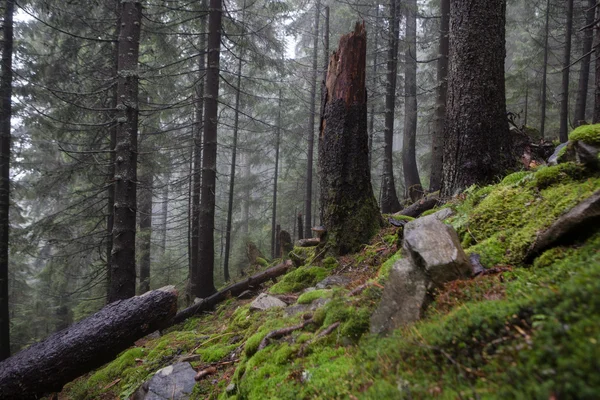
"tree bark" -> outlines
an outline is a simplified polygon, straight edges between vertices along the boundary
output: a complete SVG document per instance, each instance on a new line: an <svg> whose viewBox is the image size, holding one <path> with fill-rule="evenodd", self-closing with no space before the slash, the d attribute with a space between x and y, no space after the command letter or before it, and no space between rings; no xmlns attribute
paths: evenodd
<svg viewBox="0 0 600 400"><path fill-rule="evenodd" d="M566 30L565 33L565 44L563 60L562 83L561 105L560 112L560 123L559 138L561 143L564 143L568 141L568 132L569 126L568 122L569 90L570 61L571 57L571 43L573 19L573 0L567 0Z"/></svg>
<svg viewBox="0 0 600 400"><path fill-rule="evenodd" d="M198 56L198 81L195 88L195 119L193 127L194 131L194 150L193 163L192 188L190 228L191 232L189 280L187 299L192 302L197 290L199 269L201 268L199 262L200 223L201 213L200 200L201 194L202 162L202 140L204 125L203 119L205 74L206 70L206 55L203 53ZM200 51L203 52L206 48L206 22L208 10L207 0L202 0L201 10L205 13L200 20Z"/></svg>
<svg viewBox="0 0 600 400"><path fill-rule="evenodd" d="M363 24L356 23L355 32L342 36L338 49L330 58L324 99L324 117L320 127L319 160L321 187L321 219L327 230L328 239L334 253L343 254L357 250L361 244L367 243L381 225L381 217L373 194L368 167L368 144L366 90L365 85L366 55L366 32Z"/></svg>
<svg viewBox="0 0 600 400"><path fill-rule="evenodd" d="M595 30L595 67L595 91L594 95L595 99L594 106L593 119L592 123L600 123L600 25L596 24L594 28ZM596 10L597 11L596 15L597 19L600 18L600 7L597 7Z"/></svg>
<svg viewBox="0 0 600 400"><path fill-rule="evenodd" d="M242 64L244 56L244 47L242 46L238 57L238 61L236 79L236 88L235 101L233 134L232 153L230 173L227 216L225 235L224 263L223 265L224 279L226 282L230 280L229 267L229 262L231 242L231 236L235 182L238 134L239 128L239 115L241 88ZM246 3L245 0L243 4L241 24L242 22L242 31L240 37L242 40L244 37L244 24Z"/></svg>
<svg viewBox="0 0 600 400"><path fill-rule="evenodd" d="M544 56L542 78L542 84L541 107L541 116L540 133L542 138L546 137L545 136L545 126L547 103L547 72L548 62L549 46L548 42L549 38L549 27L550 5L550 0L547 0L546 8L545 23L544 50Z"/></svg>
<svg viewBox="0 0 600 400"><path fill-rule="evenodd" d="M396 191L393 170L393 144L394 124L396 95L398 42L399 34L399 15L400 5L396 3L400 0L390 0L390 11L388 33L387 77L386 88L385 113L384 144L383 175L381 202L381 211L384 213L391 213L400 209L400 205Z"/></svg>
<svg viewBox="0 0 600 400"><path fill-rule="evenodd" d="M310 109L308 127L308 141L307 164L306 186L305 209L305 236L311 236L310 228L312 225L312 197L313 175L314 130L316 106L316 86L318 62L319 23L320 15L320 0L316 0L315 13L313 51L313 58L310 85Z"/></svg>
<svg viewBox="0 0 600 400"><path fill-rule="evenodd" d="M581 66L578 83L578 87L574 117L574 127L579 127L586 118L586 112L588 88L590 71L591 52L593 43L593 29L592 25L594 21L596 0L588 0L586 15L585 26L590 26L584 32L582 51L583 58L581 61Z"/></svg>
<svg viewBox="0 0 600 400"><path fill-rule="evenodd" d="M278 112L276 132L275 161L275 166L273 187L272 208L271 233L272 237L271 238L271 257L276 259L277 247L276 243L277 241L276 223L277 217L277 197L278 185L279 163L280 138L281 120L281 106L282 93L281 88L279 92Z"/></svg>
<svg viewBox="0 0 600 400"><path fill-rule="evenodd" d="M219 76L220 68L219 64L221 36L222 0L210 0L209 6L208 29L208 49L206 81L204 108L205 121L204 126L204 140L202 169L201 209L199 247L199 259L197 281L195 285L195 296L201 298L207 297L215 293L214 280L214 243L215 209L216 178L217 166L217 134L218 112Z"/></svg>
<svg viewBox="0 0 600 400"><path fill-rule="evenodd" d="M153 176L152 171L147 160L139 180L139 233L138 237L139 255L139 294L147 293L150 289L151 240L152 232L152 208Z"/></svg>
<svg viewBox="0 0 600 400"><path fill-rule="evenodd" d="M288 260L284 263L278 265L268 269L250 277L244 281L233 284L203 300L177 313L169 325L174 325L183 322L188 318L203 311L211 310L217 304L225 300L231 296L237 296L249 289L256 287L264 282L275 278L288 272L292 266L292 262Z"/></svg>
<svg viewBox="0 0 600 400"><path fill-rule="evenodd" d="M374 44L372 74L372 92L374 92L377 84L377 74L378 50L379 14L379 1L376 1L375 6L375 25ZM370 105L369 132L368 149L369 147L369 172L372 168L373 138L374 138L375 102L371 100ZM373 93L370 93L369 96L373 97Z"/></svg>
<svg viewBox="0 0 600 400"><path fill-rule="evenodd" d="M439 51L437 65L437 78L438 82L434 126L432 136L431 163L431 170L429 191L434 192L440 190L443 173L443 144L444 140L443 133L446 108L447 88L448 59L449 43L449 26L450 0L440 0L441 13L440 28Z"/></svg>
<svg viewBox="0 0 600 400"><path fill-rule="evenodd" d="M405 2L406 18L406 43L407 43L405 55L405 109L403 139L403 171L406 190L408 196L412 201L416 201L423 196L423 190L421 186L417 165L416 152L417 116L418 118L417 101L417 50L416 46L417 42L417 0L408 0Z"/></svg>
<svg viewBox="0 0 600 400"><path fill-rule="evenodd" d="M298 224L298 239L300 240L304 238L303 233L303 223L302 214L300 213L299 212L297 216Z"/></svg>
<svg viewBox="0 0 600 400"><path fill-rule="evenodd" d="M177 307L177 292L170 286L135 297L111 303L98 312L64 330L54 333L46 339L23 350L0 364L0 398L22 400L39 398L45 394L60 391L64 384L112 360L122 351L133 345L135 341L156 330L165 328L170 320L175 316Z"/></svg>
<svg viewBox="0 0 600 400"><path fill-rule="evenodd" d="M111 302L135 296L136 273L135 262L136 211L137 150L138 114L138 60L140 40L142 6L139 0L121 2L118 60L118 96L120 103L116 106L119 113L117 120L117 134L115 152L116 156L115 175L115 210L113 233L113 251L111 279L108 301Z"/></svg>
<svg viewBox="0 0 600 400"><path fill-rule="evenodd" d="M12 69L13 43L13 17L15 4L15 0L6 0L4 4L4 11L2 29L3 35L1 64L0 69L0 170L0 303L0 361L10 356L9 292L8 277L9 261L9 219L10 197L10 165L11 145L12 85L13 76Z"/></svg>
<svg viewBox="0 0 600 400"><path fill-rule="evenodd" d="M448 95L444 134L445 138L442 195L451 196L474 184L484 184L504 174L513 164L511 153L511 142L506 115L504 70L505 48L505 20L506 4L505 0L456 0L451 3L449 54Z"/></svg>

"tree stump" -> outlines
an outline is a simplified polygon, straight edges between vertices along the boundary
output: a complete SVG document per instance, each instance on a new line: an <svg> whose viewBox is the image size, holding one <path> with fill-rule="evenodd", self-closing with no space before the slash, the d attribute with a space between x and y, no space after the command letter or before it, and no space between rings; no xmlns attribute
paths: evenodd
<svg viewBox="0 0 600 400"><path fill-rule="evenodd" d="M366 52L366 33L364 24L356 23L355 31L340 38L339 49L330 57L327 76L322 101L323 116L321 121L319 141L319 162L321 186L320 200L322 221L328 232L328 242L336 254L343 254L357 250L361 244L366 244L381 225L382 221L371 185L368 160L367 99L365 84Z"/></svg>

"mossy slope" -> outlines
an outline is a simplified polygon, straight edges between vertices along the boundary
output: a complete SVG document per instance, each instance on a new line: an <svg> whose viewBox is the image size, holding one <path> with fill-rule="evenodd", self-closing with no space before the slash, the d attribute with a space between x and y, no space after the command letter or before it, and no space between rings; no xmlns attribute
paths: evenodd
<svg viewBox="0 0 600 400"><path fill-rule="evenodd" d="M448 284L422 321L383 337L368 335L369 317L381 298L382 286L394 261L401 257L393 232L380 233L381 240L351 257L318 262L311 256L306 264L291 272L270 289L271 293L296 294L329 274L347 270L357 270L349 287L316 292L299 296L299 303L307 304L324 297L331 300L317 311L287 316L282 309L260 313L250 311L246 301L229 300L213 313L190 320L166 335L131 349L103 368L70 384L63 394L67 398L124 398L154 371L173 362L182 355L196 354L199 358L192 364L198 368L220 361L217 374L197 384L193 398L253 399L356 398L372 399L465 398L596 398L600 387L600 231L585 240L545 251L530 265L523 264L523 256L538 233L552 224L559 216L600 188L600 179L574 164L562 164L532 172L520 172L510 175L497 185L470 189L451 205L457 214L448 221L458 230L467 253L479 253L485 267L501 266L500 273ZM308 319L312 322L282 338L271 340L263 350L258 347L267 334L276 329L298 325ZM349 291L366 283L367 289L350 297ZM236 384L233 392L224 390L231 383ZM328 334L321 334L331 326L338 326Z"/></svg>

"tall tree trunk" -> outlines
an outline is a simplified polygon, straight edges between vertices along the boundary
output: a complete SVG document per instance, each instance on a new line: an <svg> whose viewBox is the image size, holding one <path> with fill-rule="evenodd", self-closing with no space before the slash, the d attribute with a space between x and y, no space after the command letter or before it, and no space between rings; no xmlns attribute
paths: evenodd
<svg viewBox="0 0 600 400"><path fill-rule="evenodd" d="M593 123L600 123L600 24L596 24L594 28L595 30L595 42L594 46L595 56L595 91L594 96L595 98L593 116ZM600 18L600 7L596 7L596 19Z"/></svg>
<svg viewBox="0 0 600 400"><path fill-rule="evenodd" d="M10 159L11 149L12 83L13 76L12 69L13 41L13 17L15 0L5 0L4 5L4 10L2 30L3 34L2 53L0 71L1 75L0 80L0 176L1 183L0 188L0 361L10 356L9 294L8 276L9 260L9 215L10 193Z"/></svg>
<svg viewBox="0 0 600 400"><path fill-rule="evenodd" d="M168 227L168 211L169 193L169 189L170 173L167 171L164 178L164 185L162 199L161 219L162 217L161 226L162 233L161 236L161 246L160 246L163 256L166 251L166 243ZM167 170L171 167L167 164Z"/></svg>
<svg viewBox="0 0 600 400"><path fill-rule="evenodd" d="M550 5L550 0L547 0L546 8L545 23L544 50L544 56L542 78L542 84L541 107L541 114L540 133L542 138L546 137L545 136L545 126L547 103L547 69L548 65L549 43L548 45L549 37L549 27Z"/></svg>
<svg viewBox="0 0 600 400"><path fill-rule="evenodd" d="M200 218L201 210L200 206L202 163L203 110L204 104L204 76L206 68L205 56L204 52L206 48L206 22L208 10L207 0L202 0L201 12L205 13L200 20L200 54L198 58L198 81L195 88L195 101L194 142L193 171L192 175L191 218L191 227L189 281L187 298L189 302L193 300L197 291L195 287L198 283L198 277L200 266L199 262Z"/></svg>
<svg viewBox="0 0 600 400"><path fill-rule="evenodd" d="M312 210L313 162L314 140L314 133L316 102L316 88L318 61L319 24L320 16L320 0L316 0L315 11L313 50L313 55L310 85L310 107L308 127L308 141L307 164L306 186L305 209L305 236L310 238L312 223Z"/></svg>
<svg viewBox="0 0 600 400"><path fill-rule="evenodd" d="M277 238L278 238L276 230L277 210L277 198L278 184L279 162L280 140L281 118L282 96L282 92L280 88L279 94L279 98L277 122L276 135L275 158L275 165L273 189L272 210L271 232L272 236L271 239L271 255L273 259L276 258L277 248Z"/></svg>
<svg viewBox="0 0 600 400"><path fill-rule="evenodd" d="M583 58L581 61L581 66L578 83L578 87L574 117L574 126L577 127L586 119L586 110L590 68L591 53L593 42L593 29L592 25L594 21L596 0L588 0L585 26L589 27L584 32L582 51Z"/></svg>
<svg viewBox="0 0 600 400"><path fill-rule="evenodd" d="M504 70L505 48L505 26L506 0L455 0L451 2L449 55L448 96L444 135L444 173L441 193L446 196L451 196L473 184L480 184L489 182L505 173L514 163L510 153L511 143L506 115Z"/></svg>
<svg viewBox="0 0 600 400"><path fill-rule="evenodd" d="M391 213L400 210L400 204L398 200L395 185L393 170L393 141L397 74L397 63L399 28L399 13L400 5L396 3L400 0L390 0L390 8L388 40L387 71L384 140L383 180L382 185L381 207L382 213Z"/></svg>
<svg viewBox="0 0 600 400"><path fill-rule="evenodd" d="M231 242L231 230L233 209L235 182L236 164L237 148L239 124L239 115L241 87L242 65L244 54L244 48L242 45L238 60L236 79L236 90L235 99L234 122L233 133L232 154L229 187L227 217L225 235L224 264L223 263L224 279L226 282L230 280L229 267L229 262ZM246 2L244 0L241 20L242 26L241 39L244 39L244 26Z"/></svg>
<svg viewBox="0 0 600 400"><path fill-rule="evenodd" d="M405 55L405 114L403 136L403 171L406 190L409 198L414 202L423 196L423 190L421 186L417 165L416 156L417 112L417 51L416 45L417 23L417 0L408 0L405 2L406 18L406 41L407 43Z"/></svg>
<svg viewBox="0 0 600 400"><path fill-rule="evenodd" d="M138 198L139 204L138 208L139 214L139 233L138 237L139 261L139 294L142 294L150 290L151 239L152 229L152 210L153 176L152 169L147 161L143 167L143 171L139 179L139 184L138 188L139 194Z"/></svg>
<svg viewBox="0 0 600 400"><path fill-rule="evenodd" d="M365 83L366 57L366 33L364 24L357 23L353 33L342 36L337 51L330 57L324 102L324 118L320 126L319 161L321 185L321 218L327 230L327 239L335 253L342 254L357 250L361 244L367 243L380 226L381 219L376 201L373 194L368 166L367 100Z"/></svg>
<svg viewBox="0 0 600 400"><path fill-rule="evenodd" d="M116 119L117 115L118 95L117 85L113 85L111 93L111 116L112 122L109 129L109 147L110 151L108 173L107 175L109 183L107 191L107 224L106 261L106 299L108 304L109 295L111 286L112 259L113 241L114 214L115 194L115 185L114 181L116 157L115 151L117 132L117 124ZM113 59L112 76L116 79L118 71L118 42L113 44L112 55ZM119 16L120 8L120 4L118 0L114 1L115 11L115 16L116 36L118 39L120 30L120 20Z"/></svg>
<svg viewBox="0 0 600 400"><path fill-rule="evenodd" d="M136 210L137 154L138 110L138 60L140 41L142 6L140 1L121 1L118 61L118 97L121 101L117 106L119 113L117 124L115 179L115 209L113 236L113 253L111 277L111 285L108 298L110 302L135 296L136 273L135 262Z"/></svg>
<svg viewBox="0 0 600 400"><path fill-rule="evenodd" d="M247 182L250 180L251 174L250 151L246 151L245 158L244 175L247 181L245 188L245 198L242 207L242 231L244 238L244 240L248 240L249 232L250 205L251 201L251 185Z"/></svg>
<svg viewBox="0 0 600 400"><path fill-rule="evenodd" d="M448 62L449 40L449 26L450 0L440 0L441 13L439 46L437 66L437 81L438 85L437 90L436 104L434 126L432 137L431 162L431 170L429 191L434 192L440 190L443 173L443 145L444 139L443 135L444 121L446 110L447 86Z"/></svg>
<svg viewBox="0 0 600 400"><path fill-rule="evenodd" d="M205 298L216 292L214 285L214 243L215 209L216 178L217 166L217 135L218 113L219 74L220 68L219 64L221 35L222 0L210 0L209 6L208 29L208 49L206 81L204 108L205 121L204 126L204 137L201 200L200 236L198 273L194 296L201 298Z"/></svg>
<svg viewBox="0 0 600 400"><path fill-rule="evenodd" d="M562 83L561 108L560 111L560 123L559 138L561 143L568 141L568 123L569 89L570 62L571 56L571 43L573 19L573 0L567 0L567 7L565 41L564 55L563 60Z"/></svg>
<svg viewBox="0 0 600 400"><path fill-rule="evenodd" d="M374 45L372 73L372 91L376 91L375 90L377 83L377 65L378 59L379 15L379 3L378 0L375 4L375 12L376 10L375 22ZM370 172L372 168L372 159L373 145L374 131L375 109L375 103L372 99L370 102L369 134L368 144L369 152L369 161L368 163L369 169ZM368 95L373 99L373 92Z"/></svg>

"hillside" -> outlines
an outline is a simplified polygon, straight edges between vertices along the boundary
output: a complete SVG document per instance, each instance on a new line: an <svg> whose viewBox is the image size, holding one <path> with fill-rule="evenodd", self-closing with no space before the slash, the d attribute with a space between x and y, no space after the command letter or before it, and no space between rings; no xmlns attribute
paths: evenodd
<svg viewBox="0 0 600 400"><path fill-rule="evenodd" d="M228 299L213 312L191 319L163 333L160 337L143 339L110 364L67 385L58 398L69 399L126 399L158 370L181 361L190 362L195 371L205 371L193 388L192 399L274 399L315 398L386 399L409 398L595 398L600 391L600 242L597 217L539 254L529 252L535 241L565 213L600 190L599 170L567 160L577 139L594 147L600 140L582 128L571 135L572 142L561 156L566 162L509 175L495 185L470 188L443 206L454 211L444 222L455 228L467 255L477 254L486 271L472 278L450 282L439 290L422 319L385 335L370 334L370 317L380 302L391 269L402 257L402 227L386 226L361 252L336 259L305 248L294 248L292 258L301 266L260 290L283 299L287 306L252 312L249 305L258 293L247 299ZM307 291L328 277L334 277L326 287Z"/></svg>

